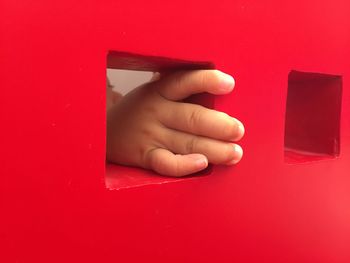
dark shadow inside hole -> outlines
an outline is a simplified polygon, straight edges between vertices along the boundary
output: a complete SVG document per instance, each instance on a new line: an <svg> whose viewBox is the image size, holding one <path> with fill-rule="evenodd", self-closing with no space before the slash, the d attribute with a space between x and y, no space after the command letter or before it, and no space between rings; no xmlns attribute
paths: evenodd
<svg viewBox="0 0 350 263"><path fill-rule="evenodd" d="M335 75L291 71L288 77L288 87L286 111L284 144L285 152L285 160L289 163L307 162L316 160L334 158L340 155L340 121L342 90L342 77Z"/></svg>

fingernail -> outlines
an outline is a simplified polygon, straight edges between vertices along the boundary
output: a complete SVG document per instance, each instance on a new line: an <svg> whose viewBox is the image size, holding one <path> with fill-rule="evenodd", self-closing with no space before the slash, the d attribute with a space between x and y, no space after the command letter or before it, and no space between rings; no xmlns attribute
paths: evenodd
<svg viewBox="0 0 350 263"><path fill-rule="evenodd" d="M235 154L234 158L229 162L225 165L233 165L238 163L241 159L243 155L243 151L241 147L238 145L234 144L233 146Z"/></svg>
<svg viewBox="0 0 350 263"><path fill-rule="evenodd" d="M245 129L242 123L240 122L238 122L238 129L241 136L240 137L240 138L243 137L244 133L245 133Z"/></svg>
<svg viewBox="0 0 350 263"><path fill-rule="evenodd" d="M232 135L231 140L233 142L241 140L245 133L245 129L243 124L238 120L234 118L233 119L233 124L235 128Z"/></svg>
<svg viewBox="0 0 350 263"><path fill-rule="evenodd" d="M207 158L206 158L203 156L198 156L194 157L194 162L197 168L199 169L203 169L207 167L208 166L208 162Z"/></svg>
<svg viewBox="0 0 350 263"><path fill-rule="evenodd" d="M234 88L235 82L234 78L231 76L225 73L221 72L222 75L221 80L221 88L223 92L230 92Z"/></svg>

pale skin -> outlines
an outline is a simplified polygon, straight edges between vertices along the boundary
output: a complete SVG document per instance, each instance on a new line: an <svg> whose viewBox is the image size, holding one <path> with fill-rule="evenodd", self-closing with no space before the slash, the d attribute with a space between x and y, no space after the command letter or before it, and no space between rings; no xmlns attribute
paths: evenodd
<svg viewBox="0 0 350 263"><path fill-rule="evenodd" d="M239 120L230 116L225 113L206 108L202 106L183 102L181 101L191 95L205 92L217 95L224 95L229 93L233 90L235 82L232 77L218 70L188 70L158 75L149 82L135 89L123 97L115 93L110 89L107 90L108 107L107 116L107 160L114 163L150 169L162 175L178 177L188 175L205 169L209 163L229 166L237 164L242 159L243 149L236 143L244 136L244 126Z"/></svg>

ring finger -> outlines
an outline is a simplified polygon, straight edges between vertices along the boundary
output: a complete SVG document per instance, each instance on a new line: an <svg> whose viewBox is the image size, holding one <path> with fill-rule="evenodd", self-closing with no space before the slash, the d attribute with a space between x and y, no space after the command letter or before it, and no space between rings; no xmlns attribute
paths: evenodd
<svg viewBox="0 0 350 263"><path fill-rule="evenodd" d="M167 149L177 154L188 154L197 153L205 155L208 159L209 163L216 164L226 164L230 165L239 162L242 157L243 153L242 149L239 145L227 142L220 141L205 137L189 134L179 131L168 129L166 134L167 139L165 140Z"/></svg>

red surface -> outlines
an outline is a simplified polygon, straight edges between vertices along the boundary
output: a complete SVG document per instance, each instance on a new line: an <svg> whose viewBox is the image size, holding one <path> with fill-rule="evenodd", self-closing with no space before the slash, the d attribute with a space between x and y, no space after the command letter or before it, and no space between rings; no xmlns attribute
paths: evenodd
<svg viewBox="0 0 350 263"><path fill-rule="evenodd" d="M58 1L19 1L1 0L0 5L0 119L1 126L0 139L0 262L323 262L350 262L350 92L349 88L350 60L350 4L348 0L318 1L314 0L260 1L237 0L208 2L198 1L93 1L86 2ZM187 61L209 61L235 77L237 85L232 95L215 98L215 108L226 111L244 122L247 132L242 144L246 154L241 163L234 167L214 167L209 175L117 190L107 190L105 183L105 87L107 55L111 51L120 51ZM340 125L340 157L301 164L286 163L284 157L284 135L288 81L290 70L341 76L343 89ZM133 175L148 173L135 169L114 167L122 173Z"/></svg>

